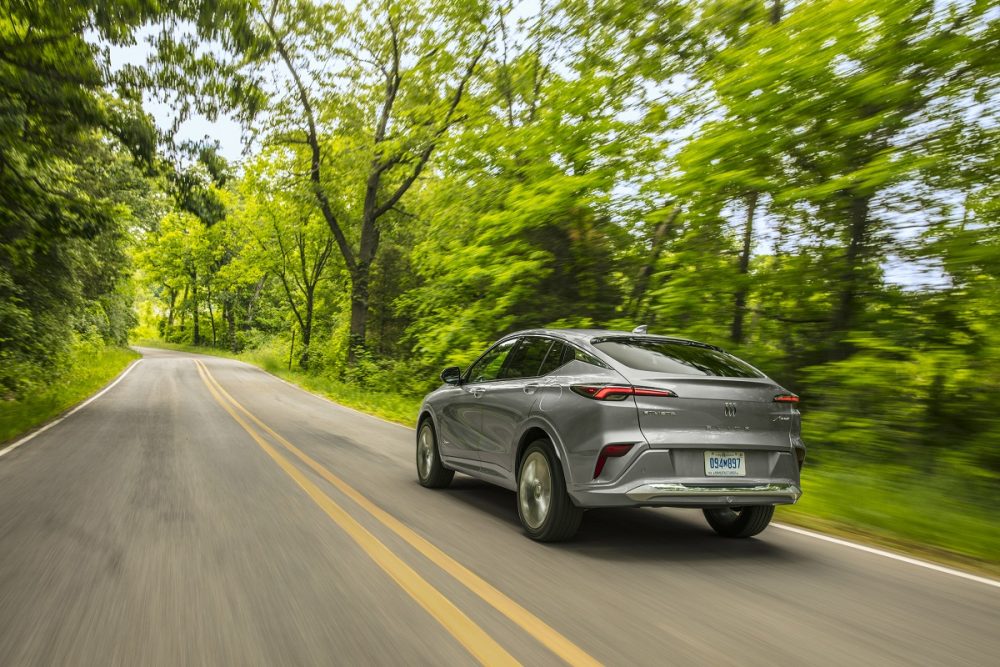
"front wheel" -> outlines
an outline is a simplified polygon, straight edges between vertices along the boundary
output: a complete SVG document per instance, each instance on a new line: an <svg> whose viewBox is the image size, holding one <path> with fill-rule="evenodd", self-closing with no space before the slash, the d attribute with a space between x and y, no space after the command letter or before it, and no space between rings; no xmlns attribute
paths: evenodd
<svg viewBox="0 0 1000 667"><path fill-rule="evenodd" d="M583 510L574 505L566 490L566 486L561 467L548 440L540 439L529 445L521 462L517 494L519 518L528 536L535 540L550 542L567 540L576 533L582 518Z"/></svg>
<svg viewBox="0 0 1000 667"><path fill-rule="evenodd" d="M774 505L761 506L712 508L703 509L704 516L711 527L721 536L735 538L747 538L758 534L764 530L770 522L774 512Z"/></svg>
<svg viewBox="0 0 1000 667"><path fill-rule="evenodd" d="M427 419L421 425L417 433L416 462L419 483L423 486L429 488L444 488L450 484L454 476L454 471L443 467L437 447L436 436L431 420Z"/></svg>

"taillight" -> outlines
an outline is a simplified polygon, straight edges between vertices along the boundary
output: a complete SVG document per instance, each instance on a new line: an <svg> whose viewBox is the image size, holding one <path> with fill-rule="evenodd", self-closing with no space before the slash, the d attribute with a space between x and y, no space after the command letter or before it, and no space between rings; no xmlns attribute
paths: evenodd
<svg viewBox="0 0 1000 667"><path fill-rule="evenodd" d="M773 401L779 403L784 403L799 404L799 396L792 394L779 394L774 397Z"/></svg>
<svg viewBox="0 0 1000 667"><path fill-rule="evenodd" d="M669 390L618 385L574 385L570 388L576 393L591 399L606 401L623 401L629 396L676 397L675 393Z"/></svg>
<svg viewBox="0 0 1000 667"><path fill-rule="evenodd" d="M595 479L600 475L605 465L608 458L617 458L626 455L634 445L632 444L611 444L604 447L601 451L598 457L593 475Z"/></svg>

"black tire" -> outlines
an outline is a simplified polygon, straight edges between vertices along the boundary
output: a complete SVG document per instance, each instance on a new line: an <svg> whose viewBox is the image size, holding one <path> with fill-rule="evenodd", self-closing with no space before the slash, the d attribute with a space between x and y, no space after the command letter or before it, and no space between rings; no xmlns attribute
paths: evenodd
<svg viewBox="0 0 1000 667"><path fill-rule="evenodd" d="M738 508L707 508L703 509L704 516L711 527L721 536L732 538L747 538L758 534L764 530L771 521L774 511L774 505L763 505Z"/></svg>
<svg viewBox="0 0 1000 667"><path fill-rule="evenodd" d="M444 488L450 484L454 476L454 471L444 467L439 454L434 428L430 419L425 419L420 425L417 431L416 452L416 464L419 484L428 488Z"/></svg>
<svg viewBox="0 0 1000 667"><path fill-rule="evenodd" d="M561 466L548 439L539 439L530 444L525 451L521 461L518 477L517 504L519 517L527 535L536 541L551 542L567 540L573 537L579 528L583 513L582 509L574 505L567 492L565 480ZM544 511L540 510L544 498L548 498Z"/></svg>

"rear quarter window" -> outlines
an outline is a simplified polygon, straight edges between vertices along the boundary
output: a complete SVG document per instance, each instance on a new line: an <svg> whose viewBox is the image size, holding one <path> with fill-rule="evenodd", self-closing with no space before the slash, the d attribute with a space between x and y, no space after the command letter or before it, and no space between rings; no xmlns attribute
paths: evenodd
<svg viewBox="0 0 1000 667"><path fill-rule="evenodd" d="M681 342L652 339L598 339L593 342L595 347L617 361L635 370L669 374L751 378L764 377L761 373L745 362L732 355L720 350L700 345Z"/></svg>

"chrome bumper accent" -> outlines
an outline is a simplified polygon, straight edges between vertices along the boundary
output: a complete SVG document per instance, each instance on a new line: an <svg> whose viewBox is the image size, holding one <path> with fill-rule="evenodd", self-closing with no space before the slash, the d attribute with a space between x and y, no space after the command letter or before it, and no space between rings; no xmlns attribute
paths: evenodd
<svg viewBox="0 0 1000 667"><path fill-rule="evenodd" d="M720 501L733 502L740 498L775 498L794 503L801 497L801 491L795 484L771 484L737 487L687 485L679 483L650 483L636 487L625 493L630 499L640 502L662 499L691 498L709 498Z"/></svg>

